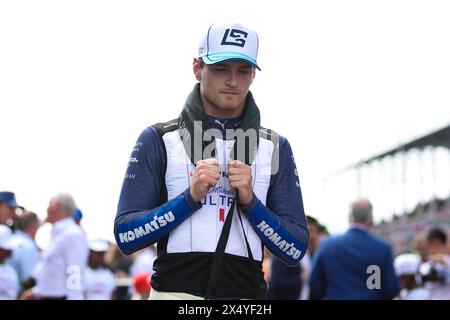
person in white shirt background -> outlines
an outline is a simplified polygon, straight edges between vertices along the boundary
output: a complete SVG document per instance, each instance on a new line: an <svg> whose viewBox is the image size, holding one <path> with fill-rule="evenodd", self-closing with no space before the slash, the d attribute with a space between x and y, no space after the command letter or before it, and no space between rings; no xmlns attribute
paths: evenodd
<svg viewBox="0 0 450 320"><path fill-rule="evenodd" d="M88 266L85 273L85 300L108 300L112 299L112 295L116 285L114 274L105 265L105 255L109 249L109 245L107 241L103 240L92 240L89 242L90 254L89 252Z"/></svg>
<svg viewBox="0 0 450 320"><path fill-rule="evenodd" d="M36 277L36 286L27 290L21 295L21 299L29 300L38 299L61 299L78 300L84 298L84 290L83 286L84 274L86 268L89 251L87 241L81 228L74 222L73 215L77 207L73 198L70 194L65 193L61 193L51 198L47 212L47 216L46 221L52 224L51 239L49 246L42 253L42 260L34 273Z"/></svg>
<svg viewBox="0 0 450 320"><path fill-rule="evenodd" d="M405 253L397 256L394 261L394 266L397 277L399 277L399 281L401 290L398 297L401 300L427 300L430 298L430 294L428 290L420 286L421 282L419 276L420 256L415 254Z"/></svg>
<svg viewBox="0 0 450 320"><path fill-rule="evenodd" d="M0 225L0 300L15 300L19 292L19 280L16 271L9 265L5 263L6 259L7 259L11 256L12 252L17 246L17 239L15 239L10 228L4 225Z"/></svg>
<svg viewBox="0 0 450 320"><path fill-rule="evenodd" d="M35 212L25 211L20 215L18 215L15 221L16 230L14 234L19 242L19 246L14 250L12 255L8 262L16 271L21 285L23 289L27 289L29 283L31 283L32 271L38 262L39 260L39 250L35 240L35 236L40 224L39 218Z"/></svg>

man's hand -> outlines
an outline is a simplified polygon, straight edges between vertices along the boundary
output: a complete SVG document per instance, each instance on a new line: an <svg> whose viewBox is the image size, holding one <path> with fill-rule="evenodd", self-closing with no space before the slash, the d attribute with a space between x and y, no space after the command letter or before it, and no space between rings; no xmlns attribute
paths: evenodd
<svg viewBox="0 0 450 320"><path fill-rule="evenodd" d="M207 159L197 162L196 170L193 176L191 185L190 186L190 193L194 201L198 202L202 200L207 194L210 188L214 187L218 182L221 174L221 170L216 158L210 158L212 159Z"/></svg>
<svg viewBox="0 0 450 320"><path fill-rule="evenodd" d="M251 172L251 167L237 160L234 160L228 163L228 176L231 187L239 191L239 204L245 206L249 204L252 200L253 196L252 177Z"/></svg>

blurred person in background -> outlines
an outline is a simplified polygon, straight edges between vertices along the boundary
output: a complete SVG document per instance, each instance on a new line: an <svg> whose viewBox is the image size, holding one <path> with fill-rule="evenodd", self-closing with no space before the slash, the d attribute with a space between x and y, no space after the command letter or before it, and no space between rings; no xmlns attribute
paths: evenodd
<svg viewBox="0 0 450 320"><path fill-rule="evenodd" d="M372 225L372 204L366 199L361 199L354 202L351 207L350 220L350 227L347 232L342 235L330 237L322 241L313 259L309 285L310 283L311 299L361 299L372 300L385 299L389 300L394 298L399 291L399 285L394 269L391 247L383 241L369 234L369 229Z"/></svg>
<svg viewBox="0 0 450 320"><path fill-rule="evenodd" d="M305 258L301 262L301 276L302 286L300 294L298 298L301 300L309 300L310 296L309 279L311 271L311 266L312 260L316 251L319 246L321 240L324 239L324 235L320 233L322 225L321 225L318 220L311 216L307 216L308 226L310 234L310 241Z"/></svg>
<svg viewBox="0 0 450 320"><path fill-rule="evenodd" d="M422 263L428 260L428 255L429 255L428 251L427 232L422 231L416 234L413 239L413 249L419 256L421 261L420 262Z"/></svg>
<svg viewBox="0 0 450 320"><path fill-rule="evenodd" d="M131 298L131 300L148 300L150 296L151 286L150 280L151 276L151 272L140 272L142 273L137 273L133 278L133 282L134 292Z"/></svg>
<svg viewBox="0 0 450 320"><path fill-rule="evenodd" d="M88 265L85 275L85 296L86 300L111 300L116 284L113 272L106 267L105 262L105 255L109 249L109 245L107 241L103 240L92 240L89 243L90 254L89 252Z"/></svg>
<svg viewBox="0 0 450 320"><path fill-rule="evenodd" d="M35 299L54 300L70 299L71 300L80 300L84 298L83 280L89 251L87 242L83 230L74 222L73 215L76 209L76 205L72 196L67 193L60 193L51 199L48 206L46 222L51 223L53 226L51 233L51 240L49 245L42 253L42 261L37 265L38 270L35 271L36 277L36 286L27 290L21 295L21 299L31 300Z"/></svg>
<svg viewBox="0 0 450 320"><path fill-rule="evenodd" d="M134 261L130 268L130 276L133 277L137 274L139 273L148 272L151 274L153 273L153 264L157 256L156 254L156 250L154 245L147 247L137 252L134 258Z"/></svg>
<svg viewBox="0 0 450 320"><path fill-rule="evenodd" d="M396 274L399 279L400 287L399 300L426 300L430 298L429 291L426 289L420 287L419 274L420 258L421 257L415 254L408 253L402 254L396 257L394 261L394 265Z"/></svg>
<svg viewBox="0 0 450 320"><path fill-rule="evenodd" d="M152 276L152 299L202 299L206 298L261 299L266 297L266 285L262 270L263 251L264 245L277 257L292 266L297 265L305 254L309 238L298 176L293 154L288 140L261 126L259 110L249 89L259 67L256 62L259 41L255 31L236 23L211 25L205 32L198 54L193 60L193 72L198 82L189 95L179 117L171 121L150 126L143 131L133 149L121 191L114 227L116 242L124 253L130 254L157 242L158 255ZM212 133L213 141L203 139Z"/></svg>
<svg viewBox="0 0 450 320"><path fill-rule="evenodd" d="M419 270L421 274L424 283L424 287L429 290L431 300L446 300L450 299L450 255L448 254L447 243L447 235L441 228L433 228L427 233L428 254L429 252L428 260L421 265Z"/></svg>
<svg viewBox="0 0 450 320"><path fill-rule="evenodd" d="M267 295L267 299L272 300L298 300L299 295L302 287L301 276L301 269L300 265L293 266L289 266L284 263L277 258L272 256L271 261L271 271L269 280L268 285Z"/></svg>
<svg viewBox="0 0 450 320"><path fill-rule="evenodd" d="M271 271L271 275L268 287L268 291L267 298L273 300L296 300L300 299L307 300L309 297L309 287L307 282L311 266L311 260L320 242L320 225L317 219L311 216L307 215L308 228L310 236L310 239L306 254L301 261L300 265L293 267L288 266L278 259L274 258L272 262Z"/></svg>
<svg viewBox="0 0 450 320"><path fill-rule="evenodd" d="M20 287L19 283L19 279L16 272L13 267L6 263L6 261L12 254L13 250L15 250L17 246L17 239L14 237L10 228L4 225L0 225L0 300L15 300L19 293Z"/></svg>
<svg viewBox="0 0 450 320"><path fill-rule="evenodd" d="M34 280L32 277L32 272L39 260L39 250L35 240L36 233L40 225L39 219L36 213L28 211L24 211L23 213L17 216L15 223L16 227L15 236L19 240L20 244L14 251L11 258L8 262L16 271L19 277L19 280L21 284L22 290L28 289L34 285Z"/></svg>
<svg viewBox="0 0 450 320"><path fill-rule="evenodd" d="M327 227L326 226L321 224L320 226L319 224L319 231L318 229L319 237L319 242L324 239L325 239L330 236L330 233Z"/></svg>
<svg viewBox="0 0 450 320"><path fill-rule="evenodd" d="M114 274L116 282L116 288L113 296L115 300L130 300L132 293L133 279L131 278L130 271L132 265L134 261L134 255L127 256L122 253L116 244L113 244L112 248L110 252L106 258L108 266L110 266Z"/></svg>

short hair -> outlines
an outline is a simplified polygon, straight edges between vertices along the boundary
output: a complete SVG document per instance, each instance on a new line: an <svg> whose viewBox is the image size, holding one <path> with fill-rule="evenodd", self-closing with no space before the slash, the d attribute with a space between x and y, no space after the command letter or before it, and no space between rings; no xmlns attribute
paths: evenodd
<svg viewBox="0 0 450 320"><path fill-rule="evenodd" d="M443 230L437 227L430 230L427 235L427 240L430 241L437 240L441 242L442 244L446 244L447 242L447 236Z"/></svg>
<svg viewBox="0 0 450 320"><path fill-rule="evenodd" d="M73 198L69 193L61 193L57 195L51 199L59 204L61 209L65 214L68 217L73 215L77 207Z"/></svg>
<svg viewBox="0 0 450 320"><path fill-rule="evenodd" d="M373 207L369 200L365 199L359 199L352 203L350 215L353 221L354 222L363 224L368 223L372 221L372 215Z"/></svg>
<svg viewBox="0 0 450 320"><path fill-rule="evenodd" d="M26 231L34 224L39 222L39 219L36 213L30 211L26 211L21 214L22 215L17 216L16 221L16 226L18 230L22 231Z"/></svg>

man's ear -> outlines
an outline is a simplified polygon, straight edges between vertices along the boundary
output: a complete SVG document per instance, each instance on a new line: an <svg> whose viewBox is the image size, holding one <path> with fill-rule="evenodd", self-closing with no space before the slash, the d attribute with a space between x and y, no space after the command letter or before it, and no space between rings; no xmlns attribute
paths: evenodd
<svg viewBox="0 0 450 320"><path fill-rule="evenodd" d="M196 79L199 81L201 80L201 63L199 58L194 58L193 61L193 71Z"/></svg>

